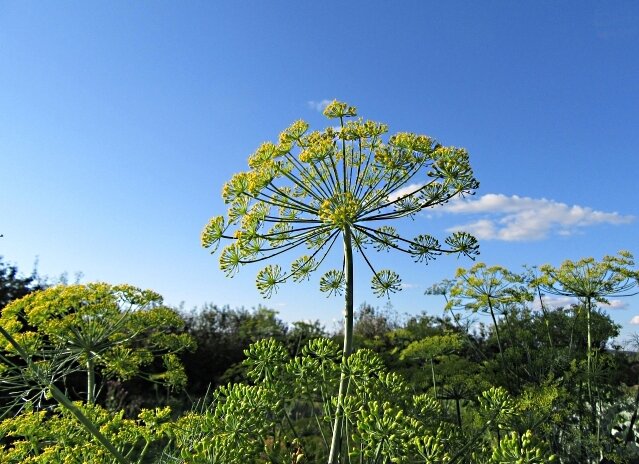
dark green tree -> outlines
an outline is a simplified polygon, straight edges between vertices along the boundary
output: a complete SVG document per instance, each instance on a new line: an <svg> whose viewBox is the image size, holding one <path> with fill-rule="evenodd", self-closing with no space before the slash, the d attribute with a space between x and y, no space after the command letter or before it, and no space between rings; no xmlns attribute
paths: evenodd
<svg viewBox="0 0 639 464"><path fill-rule="evenodd" d="M188 393L199 398L212 388L242 377L241 362L244 358L244 351L250 344L265 338L274 338L283 343L288 337L288 328L284 322L278 318L276 312L261 306L253 310L242 308L219 307L211 304L206 304L200 308L184 315L186 331L194 338L197 346L194 352L186 352L182 356L189 381ZM296 342L300 335L295 333Z"/></svg>
<svg viewBox="0 0 639 464"><path fill-rule="evenodd" d="M27 276L22 275L16 266L3 261L3 257L0 255L0 309L3 308L12 301L23 297L32 292L45 288L45 284L41 280L38 275L36 269L32 271L31 275Z"/></svg>

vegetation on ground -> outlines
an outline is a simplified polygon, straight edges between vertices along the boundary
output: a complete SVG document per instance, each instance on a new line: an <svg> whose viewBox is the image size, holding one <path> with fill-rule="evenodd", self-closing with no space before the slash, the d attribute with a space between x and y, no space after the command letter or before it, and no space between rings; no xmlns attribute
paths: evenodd
<svg viewBox="0 0 639 464"><path fill-rule="evenodd" d="M355 118L356 109L335 101L324 111L337 125L311 132L307 123L299 120L281 134L277 143L264 143L249 159L249 171L234 176L223 188L228 214L211 218L202 235L202 244L214 252L222 240L229 243L220 253L220 267L231 278L242 265L281 258L284 253L306 248L287 270L273 262L257 273L257 288L268 298L287 280L300 281L321 270L320 291L345 295L343 328L330 334L319 321L285 324L266 306L251 310L206 305L187 314L163 305L160 294L131 286L100 283L50 285L35 273L23 278L15 267L0 261L0 408L0 463L287 463L372 464L401 463L446 464L639 463L637 355L615 344L620 329L604 311L609 298L636 294L639 275L630 252L520 271L478 263L458 271L454 278L430 286L424 298L440 295L441 313L403 316L364 303L355 311L353 280L356 257L370 271L373 293L385 297L401 289L401 277L393 270L375 268L373 251L399 251L422 263L446 253L477 257L479 245L471 235L460 231L441 241L426 233L408 239L393 223L478 188L465 150L443 146L423 134L399 133L386 138L387 125ZM572 297L572 303L559 308L548 305L551 294ZM331 251L341 238L341 250ZM334 260L339 267L325 269Z"/></svg>

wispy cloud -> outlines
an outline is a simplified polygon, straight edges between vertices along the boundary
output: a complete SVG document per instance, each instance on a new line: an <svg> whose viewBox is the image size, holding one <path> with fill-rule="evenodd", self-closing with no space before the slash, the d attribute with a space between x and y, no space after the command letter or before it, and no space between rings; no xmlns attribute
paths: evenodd
<svg viewBox="0 0 639 464"><path fill-rule="evenodd" d="M569 308L572 304L577 304L578 300L576 298L566 297L553 296L545 295L543 298L544 307L548 309ZM541 306L539 298L535 298L532 304L532 308L536 310L540 310Z"/></svg>
<svg viewBox="0 0 639 464"><path fill-rule="evenodd" d="M572 206L551 200L522 197L516 195L508 196L501 194L487 194L477 198L455 199L443 207L440 211L453 214L474 214L480 216L477 220L449 228L449 231L463 230L474 234L477 238L487 240L520 241L528 241L544 239L551 234L564 235L571 235L586 227L601 224L626 224L634 221L635 217L614 212L604 212L577 205Z"/></svg>
<svg viewBox="0 0 639 464"><path fill-rule="evenodd" d="M388 197L390 201L394 201L401 197L405 196L414 192L423 186L425 184L414 183L399 189L394 192Z"/></svg>
<svg viewBox="0 0 639 464"><path fill-rule="evenodd" d="M578 303L578 299L573 297L546 295L543 298L545 308L556 309L561 307L566 308ZM597 306L604 309L622 310L630 307L626 301L618 299L609 300L609 304L601 303L597 303ZM536 310L541 309L540 299L536 298L532 304L532 308Z"/></svg>
<svg viewBox="0 0 639 464"><path fill-rule="evenodd" d="M408 290L421 288L421 285L419 284L405 283L401 283L401 288L404 290Z"/></svg>
<svg viewBox="0 0 639 464"><path fill-rule="evenodd" d="M609 300L609 304L601 304L599 305L606 308L615 309L626 309L630 306L629 305L626 301L625 301L617 299L613 300Z"/></svg>
<svg viewBox="0 0 639 464"><path fill-rule="evenodd" d="M634 325L639 325L639 315L632 317L630 321L629 322Z"/></svg>
<svg viewBox="0 0 639 464"><path fill-rule="evenodd" d="M324 99L320 101L314 101L312 100L307 102L308 107L321 113L332 100Z"/></svg>

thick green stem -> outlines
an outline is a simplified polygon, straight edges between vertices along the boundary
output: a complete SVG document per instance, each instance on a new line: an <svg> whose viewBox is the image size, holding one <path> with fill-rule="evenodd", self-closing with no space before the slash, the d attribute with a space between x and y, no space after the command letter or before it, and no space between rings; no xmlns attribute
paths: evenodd
<svg viewBox="0 0 639 464"><path fill-rule="evenodd" d="M128 462L115 447L83 413L76 405L72 402L54 385L50 385L50 390L54 399L73 414L76 418L109 452L116 460L119 464L127 464Z"/></svg>
<svg viewBox="0 0 639 464"><path fill-rule="evenodd" d="M48 386L52 396L56 401L74 415L79 422L86 428L88 432L96 438L120 464L127 464L128 462L115 447L83 413L61 390L53 384L49 382ZM21 345L4 328L0 326L0 333L16 350L20 356L27 364L27 368L35 371L35 376L40 382L42 377L39 372L38 366L32 364L30 357Z"/></svg>
<svg viewBox="0 0 639 464"><path fill-rule="evenodd" d="M87 375L87 404L94 404L95 400L95 364L89 352L89 358L86 363Z"/></svg>
<svg viewBox="0 0 639 464"><path fill-rule="evenodd" d="M589 297L586 301L587 319L587 374L588 372L587 382L589 399L592 405L592 397L590 377L591 371L591 345L592 347L591 338L591 314L590 301Z"/></svg>
<svg viewBox="0 0 639 464"><path fill-rule="evenodd" d="M431 370L433 386L435 397L437 400L438 396L436 381L434 367L433 358L431 355L430 360Z"/></svg>
<svg viewBox="0 0 639 464"><path fill-rule="evenodd" d="M536 287L540 303L540 304L545 323L549 342L549 345L552 350L553 347L553 343L550 330L549 319L544 303L543 298L540 287L538 286Z"/></svg>
<svg viewBox="0 0 639 464"><path fill-rule="evenodd" d="M344 339L342 363L342 370L340 378L340 382L337 408L335 412L335 416L331 446L329 457L328 464L338 464L338 461L341 449L343 405L348 386L348 379L346 375L345 368L346 361L352 352L353 332L353 259L351 237L351 229L347 226L343 229L344 253L345 293L344 326Z"/></svg>
<svg viewBox="0 0 639 464"><path fill-rule="evenodd" d="M494 324L498 345L499 350L502 363L503 366L506 367L506 364L502 347L500 333L497 321L494 312L491 302L488 299L488 304L490 312L490 314Z"/></svg>
<svg viewBox="0 0 639 464"><path fill-rule="evenodd" d="M590 297L586 297L587 335L587 383L588 397L591 408L593 422L592 426L596 434L596 443L599 448L600 437L599 422L596 400L593 395L591 378L592 374L592 346L591 323L591 309L592 305Z"/></svg>

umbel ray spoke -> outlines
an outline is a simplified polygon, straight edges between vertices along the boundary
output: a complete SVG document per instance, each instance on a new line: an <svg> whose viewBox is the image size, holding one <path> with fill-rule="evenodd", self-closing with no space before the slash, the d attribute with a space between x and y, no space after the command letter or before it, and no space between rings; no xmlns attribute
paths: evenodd
<svg viewBox="0 0 639 464"><path fill-rule="evenodd" d="M279 255L294 248L295 248L301 244L306 242L310 239L322 234L325 233L325 230L315 230L317 231L310 232L302 237L297 239L291 243L291 242L286 243L280 246L270 248L265 251L269 251L280 250L274 253L252 260L240 260L239 264L248 264L263 261Z"/></svg>

